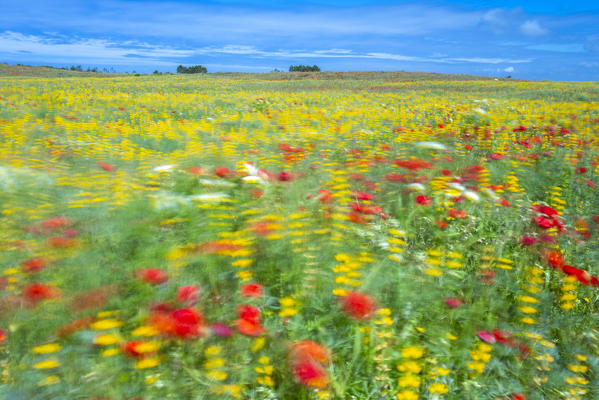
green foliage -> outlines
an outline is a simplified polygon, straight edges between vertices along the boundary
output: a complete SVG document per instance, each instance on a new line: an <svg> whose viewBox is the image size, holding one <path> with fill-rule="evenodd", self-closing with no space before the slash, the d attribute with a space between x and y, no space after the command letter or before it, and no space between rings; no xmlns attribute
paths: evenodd
<svg viewBox="0 0 599 400"><path fill-rule="evenodd" d="M289 72L319 72L320 68L316 65L311 66L307 65L291 65L289 68Z"/></svg>
<svg viewBox="0 0 599 400"><path fill-rule="evenodd" d="M200 65L190 66L192 67L186 67L180 64L177 68L177 73L184 74L190 74L207 73L207 69L204 66Z"/></svg>

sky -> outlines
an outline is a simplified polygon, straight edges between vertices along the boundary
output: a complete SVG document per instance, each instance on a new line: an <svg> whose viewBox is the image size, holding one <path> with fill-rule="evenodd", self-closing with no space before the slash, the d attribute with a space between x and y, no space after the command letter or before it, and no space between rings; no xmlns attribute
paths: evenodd
<svg viewBox="0 0 599 400"><path fill-rule="evenodd" d="M525 1L449 0L424 1L300 0L292 1L270 0L157 1L101 0L30 0L26 1L0 0L0 62L67 67L80 64L83 68L105 68L120 72L175 72L177 65L203 65L211 72L268 72L276 69L286 71L292 64L318 65L322 70L337 71L395 70L465 74L538 80L599 81L599 1L585 0L570 3L566 0Z"/></svg>

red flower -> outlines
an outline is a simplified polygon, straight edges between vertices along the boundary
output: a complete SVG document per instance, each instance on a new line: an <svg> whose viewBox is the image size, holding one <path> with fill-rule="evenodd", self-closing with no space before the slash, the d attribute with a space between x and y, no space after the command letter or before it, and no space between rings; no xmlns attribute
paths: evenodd
<svg viewBox="0 0 599 400"><path fill-rule="evenodd" d="M395 163L395 164L403 168L415 171L421 169L430 169L432 168L432 164L420 159L401 160L397 159L396 158Z"/></svg>
<svg viewBox="0 0 599 400"><path fill-rule="evenodd" d="M45 220L41 222L41 227L45 229L54 230L59 229L63 227L68 226L72 224L71 220L69 218L65 217L55 216L57 217L52 217Z"/></svg>
<svg viewBox="0 0 599 400"><path fill-rule="evenodd" d="M223 166L219 166L215 168L215 174L220 177L223 178L229 177L232 172L227 168Z"/></svg>
<svg viewBox="0 0 599 400"><path fill-rule="evenodd" d="M349 292L347 295L340 298L341 309L348 315L361 321L365 321L371 318L374 314L377 308L377 304L376 301L366 294L355 292Z"/></svg>
<svg viewBox="0 0 599 400"><path fill-rule="evenodd" d="M308 387L320 389L324 389L328 384L328 378L322 365L313 360L307 359L293 364L293 373L298 382Z"/></svg>
<svg viewBox="0 0 599 400"><path fill-rule="evenodd" d="M107 163L103 162L97 162L98 167L106 171L111 172L115 170L114 166L111 165Z"/></svg>
<svg viewBox="0 0 599 400"><path fill-rule="evenodd" d="M292 361L296 362L307 359L312 359L316 361L324 363L328 362L329 357L327 349L321 345L310 340L302 340L304 341L297 342L292 345L290 356Z"/></svg>
<svg viewBox="0 0 599 400"><path fill-rule="evenodd" d="M258 323L253 323L249 321L243 319L239 319L235 321L235 323L238 331L242 334L248 336L258 336L264 333L265 329Z"/></svg>
<svg viewBox="0 0 599 400"><path fill-rule="evenodd" d="M187 171L192 174L195 175L205 175L206 173L206 172L203 168L195 166L191 166L193 167L189 167Z"/></svg>
<svg viewBox="0 0 599 400"><path fill-rule="evenodd" d="M181 338L192 338L204 335L201 329L204 323L203 315L191 308L183 308L177 310L172 313L172 318L174 322L174 334Z"/></svg>
<svg viewBox="0 0 599 400"><path fill-rule="evenodd" d="M62 236L57 236L55 237L50 237L48 240L48 244L50 247L57 248L70 248L74 247L78 244L75 240Z"/></svg>
<svg viewBox="0 0 599 400"><path fill-rule="evenodd" d="M46 261L42 258L33 258L21 263L21 266L25 272L33 273L41 271L46 265Z"/></svg>
<svg viewBox="0 0 599 400"><path fill-rule="evenodd" d="M291 173L283 171L284 172L280 172L278 176L278 180L282 182L291 181L293 180L293 176Z"/></svg>
<svg viewBox="0 0 599 400"><path fill-rule="evenodd" d="M428 196L424 195L419 195L415 197L415 201L420 205L427 206L433 203L432 202L432 201Z"/></svg>
<svg viewBox="0 0 599 400"><path fill-rule="evenodd" d="M576 168L576 173L579 174L583 174L587 172L587 168L581 167L577 169Z"/></svg>
<svg viewBox="0 0 599 400"><path fill-rule="evenodd" d="M259 284L255 283L251 283L247 284L244 284L241 289L241 295L244 297L254 298L258 298L262 297L263 293L263 286Z"/></svg>
<svg viewBox="0 0 599 400"><path fill-rule="evenodd" d="M403 182L404 180L404 176L400 174L396 173L387 173L389 174L385 175L385 179L390 182Z"/></svg>
<svg viewBox="0 0 599 400"><path fill-rule="evenodd" d="M523 236L521 239L521 244L527 246L535 244L537 240L536 238L527 236Z"/></svg>
<svg viewBox="0 0 599 400"><path fill-rule="evenodd" d="M264 328L260 325L261 323L260 315L261 313L259 309L255 307L248 305L242 305L238 307L238 313L239 319L235 321L238 331L243 334L249 336L258 336L264 332Z"/></svg>
<svg viewBox="0 0 599 400"><path fill-rule="evenodd" d="M123 353L129 356L140 358L142 358L150 354L150 353L139 352L137 349L138 346L143 344L147 342L139 340L135 340L133 341L129 341L122 343L121 344L121 349Z"/></svg>
<svg viewBox="0 0 599 400"><path fill-rule="evenodd" d="M369 201L373 200L373 195L369 193L358 191L354 191L356 192L353 192L354 197L355 197L359 200L365 200Z"/></svg>
<svg viewBox="0 0 599 400"><path fill-rule="evenodd" d="M148 283L155 285L161 284L165 282L169 279L167 274L163 270L155 268L148 268L146 269L142 269L137 272L137 276L141 279Z"/></svg>
<svg viewBox="0 0 599 400"><path fill-rule="evenodd" d="M449 209L448 212L449 216L453 218L465 218L469 215L467 213L461 210L457 209Z"/></svg>
<svg viewBox="0 0 599 400"><path fill-rule="evenodd" d="M564 259L561 253L557 251L553 250L546 250L543 255L547 262L552 268L557 269L561 269L564 265Z"/></svg>
<svg viewBox="0 0 599 400"><path fill-rule="evenodd" d="M517 392L515 393L510 394L510 399L513 400L526 400L526 398L520 393Z"/></svg>
<svg viewBox="0 0 599 400"><path fill-rule="evenodd" d="M494 335L489 332L485 331L479 331L478 330L477 335L482 341L492 344L496 342L496 339Z"/></svg>
<svg viewBox="0 0 599 400"><path fill-rule="evenodd" d="M185 303L189 307L193 305L197 302L199 298L198 293L198 286L189 285L187 286L182 286L178 288L177 295L177 302Z"/></svg>
<svg viewBox="0 0 599 400"><path fill-rule="evenodd" d="M5 331L1 329L0 330L0 344L4 342L7 336Z"/></svg>
<svg viewBox="0 0 599 400"><path fill-rule="evenodd" d="M23 289L23 294L27 300L31 302L36 303L45 299L55 297L57 293L56 289L50 287L44 284L40 283L33 283Z"/></svg>
<svg viewBox="0 0 599 400"><path fill-rule="evenodd" d="M455 298L445 298L444 301L447 307L452 308L456 308L462 305L463 304L462 300Z"/></svg>

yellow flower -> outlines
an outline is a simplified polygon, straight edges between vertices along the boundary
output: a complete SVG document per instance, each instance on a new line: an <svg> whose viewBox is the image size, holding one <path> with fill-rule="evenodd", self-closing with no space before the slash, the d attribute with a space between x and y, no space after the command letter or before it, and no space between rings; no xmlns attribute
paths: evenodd
<svg viewBox="0 0 599 400"><path fill-rule="evenodd" d="M436 393L443 394L448 392L449 390L446 385L445 385L442 383L434 383L429 387L428 391L432 393Z"/></svg>
<svg viewBox="0 0 599 400"><path fill-rule="evenodd" d="M397 392L396 398L399 400L418 400L419 397L418 393L412 390L403 390L398 393Z"/></svg>
<svg viewBox="0 0 599 400"><path fill-rule="evenodd" d="M533 314L538 312L538 310L532 307L528 306L525 306L517 308L522 312L526 314Z"/></svg>
<svg viewBox="0 0 599 400"><path fill-rule="evenodd" d="M417 359L422 357L424 353L424 351L423 347L419 346L410 346L403 348L401 351L403 357L406 358L410 358Z"/></svg>
<svg viewBox="0 0 599 400"><path fill-rule="evenodd" d="M44 386L56 384L60 382L60 379L58 375L53 375L45 378L37 384L39 385L37 386Z"/></svg>
<svg viewBox="0 0 599 400"><path fill-rule="evenodd" d="M404 387L419 387L420 385L420 377L417 376L412 374L408 374L404 376L399 378L398 382L399 386Z"/></svg>
<svg viewBox="0 0 599 400"><path fill-rule="evenodd" d="M55 368L61 365L56 359L49 359L38 363L34 365L33 366L34 369L48 369Z"/></svg>
<svg viewBox="0 0 599 400"><path fill-rule="evenodd" d="M221 350L221 347L217 346L210 346L205 349L204 353L207 357L211 357L220 354Z"/></svg>
<svg viewBox="0 0 599 400"><path fill-rule="evenodd" d="M405 361L397 366L397 369L402 372L407 372L416 374L420 373L422 369L421 365L415 361Z"/></svg>
<svg viewBox="0 0 599 400"><path fill-rule="evenodd" d="M452 370L443 367L439 367L437 370L437 373L441 376L447 376L451 371Z"/></svg>
<svg viewBox="0 0 599 400"><path fill-rule="evenodd" d="M158 357L147 357L149 358L144 358L140 360L135 364L135 368L138 369L146 369L156 367L160 362Z"/></svg>
<svg viewBox="0 0 599 400"><path fill-rule="evenodd" d="M112 318L113 319L106 319L100 320L95 322L90 325L90 328L94 330L105 330L115 328L123 325L123 322L120 321Z"/></svg>
<svg viewBox="0 0 599 400"><path fill-rule="evenodd" d="M258 360L259 363L265 365L269 364L270 360L270 358L266 356L261 356Z"/></svg>
<svg viewBox="0 0 599 400"><path fill-rule="evenodd" d="M220 371L209 371L206 375L212 379L219 381L221 381L227 379L228 375L226 372Z"/></svg>
<svg viewBox="0 0 599 400"><path fill-rule="evenodd" d="M485 367L485 363L474 361L466 365L468 368L475 371L479 373L482 373Z"/></svg>
<svg viewBox="0 0 599 400"><path fill-rule="evenodd" d="M132 336L137 336L150 337L159 334L159 331L154 328L155 327L149 326L140 326L131 332Z"/></svg>
<svg viewBox="0 0 599 400"><path fill-rule="evenodd" d="M134 350L139 353L144 354L150 353L154 353L159 350L160 346L161 346L159 342L153 341L149 341L151 342L143 342L134 346Z"/></svg>
<svg viewBox="0 0 599 400"><path fill-rule="evenodd" d="M442 271L436 268L429 268L425 270L425 272L426 274L432 276L438 276L442 275Z"/></svg>
<svg viewBox="0 0 599 400"><path fill-rule="evenodd" d="M261 337L257 338L256 338L253 344L250 349L251 349L252 352L255 352L263 348L265 344L266 341L265 338Z"/></svg>
<svg viewBox="0 0 599 400"><path fill-rule="evenodd" d="M62 348L61 347L58 343L51 343L43 345L32 348L31 352L38 354L42 354L53 353L58 351Z"/></svg>
<svg viewBox="0 0 599 400"><path fill-rule="evenodd" d="M118 348L110 348L103 351L102 354L103 357L108 357L121 353L121 350Z"/></svg>
<svg viewBox="0 0 599 400"><path fill-rule="evenodd" d="M225 362L226 361L222 358L218 357L216 358L208 359L204 364L204 368L207 369L215 369L224 366Z"/></svg>
<svg viewBox="0 0 599 400"><path fill-rule="evenodd" d="M113 334L103 334L96 336L94 339L94 344L101 346L105 346L114 344L119 343L123 340L120 336Z"/></svg>

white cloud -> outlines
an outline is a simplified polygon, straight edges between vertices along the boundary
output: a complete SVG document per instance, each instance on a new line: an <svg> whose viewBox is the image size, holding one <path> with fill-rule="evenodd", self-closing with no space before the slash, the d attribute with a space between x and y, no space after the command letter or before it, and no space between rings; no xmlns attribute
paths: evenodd
<svg viewBox="0 0 599 400"><path fill-rule="evenodd" d="M173 63L163 59L189 57L195 53L191 50L182 50L130 41L119 43L102 39L78 39L65 42L50 38L31 35L26 35L16 32L6 31L0 34L0 54L16 56L21 55L36 56L49 59L67 59L82 62L118 63L135 64L145 64L172 65Z"/></svg>
<svg viewBox="0 0 599 400"><path fill-rule="evenodd" d="M504 72L513 73L515 71L514 67L510 66L508 67L503 70Z"/></svg>
<svg viewBox="0 0 599 400"><path fill-rule="evenodd" d="M520 27L520 31L526 35L531 36L539 36L548 33L548 31L540 26L538 21L536 20L526 20Z"/></svg>

